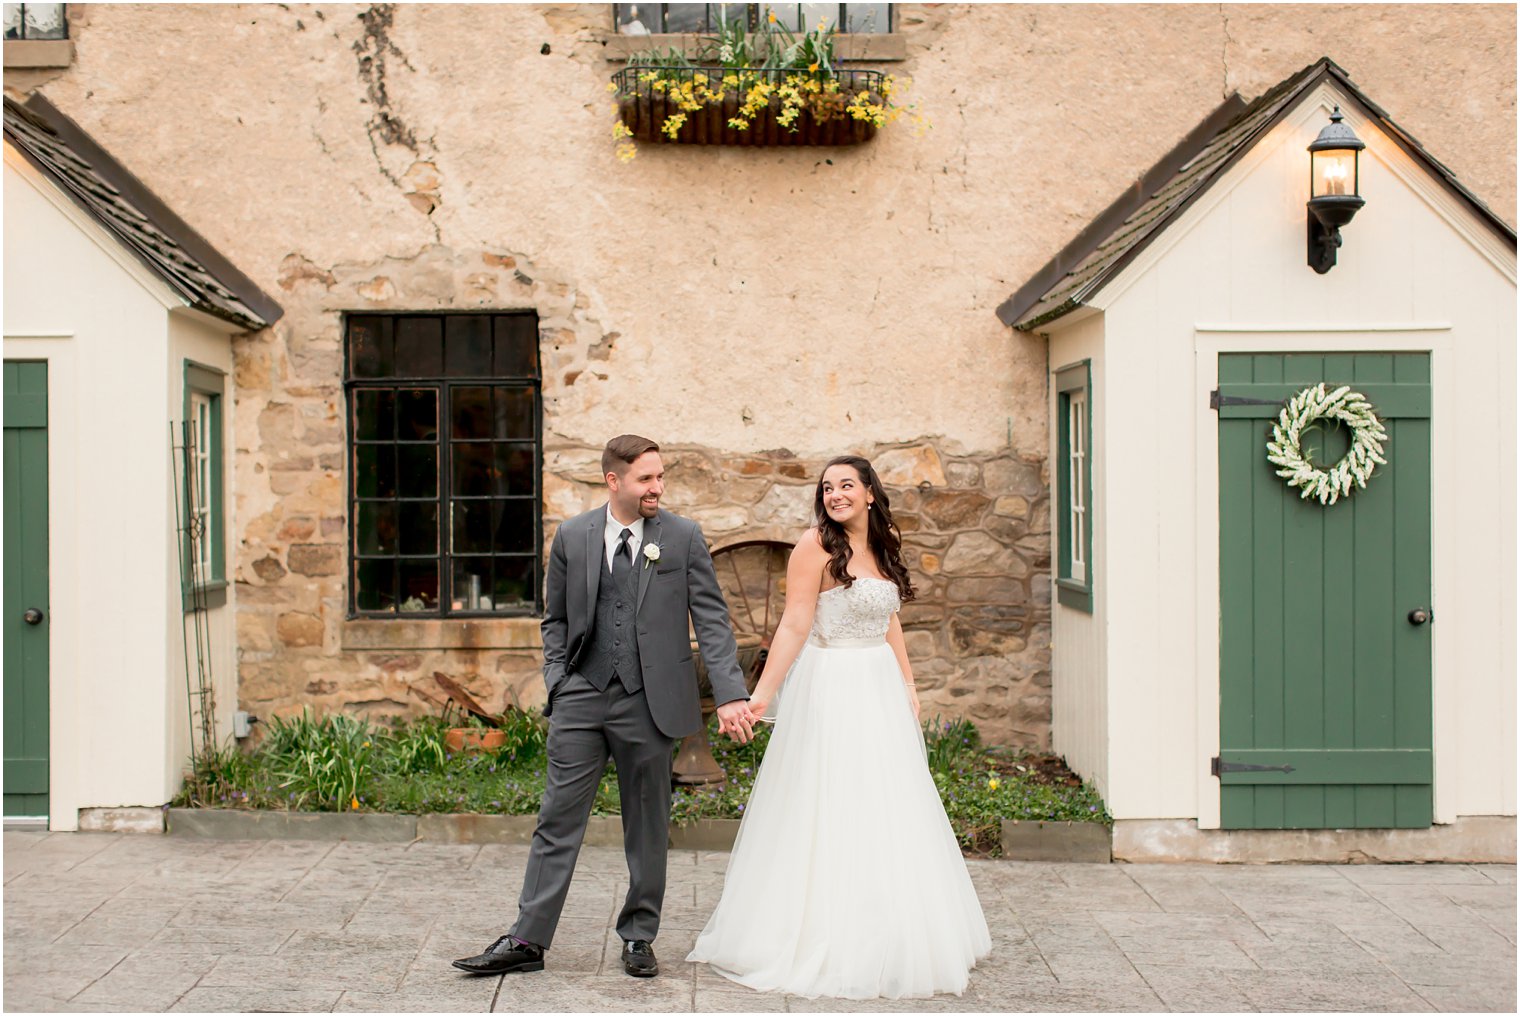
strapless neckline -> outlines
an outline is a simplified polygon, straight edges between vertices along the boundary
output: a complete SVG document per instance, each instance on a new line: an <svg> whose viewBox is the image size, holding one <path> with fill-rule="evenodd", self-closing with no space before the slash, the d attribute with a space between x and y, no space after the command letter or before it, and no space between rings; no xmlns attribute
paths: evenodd
<svg viewBox="0 0 1520 1016"><path fill-rule="evenodd" d="M868 581L883 582L895 585L890 579L865 576L866 577L856 577L853 581L858 582ZM822 595L844 589L853 588L849 586L839 585L823 591L819 594Z"/></svg>

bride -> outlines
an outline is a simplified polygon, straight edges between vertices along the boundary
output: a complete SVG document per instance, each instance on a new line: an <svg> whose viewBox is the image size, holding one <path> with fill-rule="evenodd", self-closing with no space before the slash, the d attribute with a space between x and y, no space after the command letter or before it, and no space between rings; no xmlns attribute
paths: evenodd
<svg viewBox="0 0 1520 1016"><path fill-rule="evenodd" d="M886 494L870 462L856 455L830 460L815 490L813 528L798 542L788 565L785 609L749 708L758 718L775 702L775 725L731 855L720 901L687 958L754 989L855 999L921 997L965 990L969 969L991 950L988 928L926 762L918 702L897 610L914 595Z"/></svg>

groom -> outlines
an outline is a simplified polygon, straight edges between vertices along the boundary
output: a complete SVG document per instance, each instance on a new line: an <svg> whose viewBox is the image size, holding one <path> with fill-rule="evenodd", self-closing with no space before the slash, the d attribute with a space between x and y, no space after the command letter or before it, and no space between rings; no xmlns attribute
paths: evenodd
<svg viewBox="0 0 1520 1016"><path fill-rule="evenodd" d="M631 434L609 440L601 459L609 503L565 522L556 533L549 558L542 637L549 725L547 785L531 846L516 924L480 955L453 961L455 967L477 975L541 971L563 907L596 791L610 754L617 768L630 887L617 921L625 973L640 977L654 977L659 971L651 943L657 934L665 882L674 741L698 730L703 720L687 625L690 617L718 705L719 729L742 742L752 737L752 722L728 613L699 525L658 508L665 476L657 443Z"/></svg>

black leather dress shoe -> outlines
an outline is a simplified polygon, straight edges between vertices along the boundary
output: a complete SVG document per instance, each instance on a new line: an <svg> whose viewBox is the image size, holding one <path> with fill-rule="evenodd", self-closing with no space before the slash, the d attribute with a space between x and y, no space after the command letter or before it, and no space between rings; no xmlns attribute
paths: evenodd
<svg viewBox="0 0 1520 1016"><path fill-rule="evenodd" d="M479 955L452 961L454 967L472 974L495 975L510 973L543 971L544 967L544 950L538 946L515 941L509 936L502 936Z"/></svg>
<svg viewBox="0 0 1520 1016"><path fill-rule="evenodd" d="M658 964L650 942L642 940L626 941L622 956L622 962L626 974L637 977L652 977L658 975Z"/></svg>

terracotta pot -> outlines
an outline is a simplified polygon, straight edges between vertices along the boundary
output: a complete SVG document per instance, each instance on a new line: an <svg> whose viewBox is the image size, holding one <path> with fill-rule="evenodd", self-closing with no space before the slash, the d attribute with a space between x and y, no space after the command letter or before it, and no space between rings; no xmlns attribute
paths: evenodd
<svg viewBox="0 0 1520 1016"><path fill-rule="evenodd" d="M506 741L505 733L499 729L489 728L459 727L446 730L445 743L449 751L454 753L499 749Z"/></svg>

